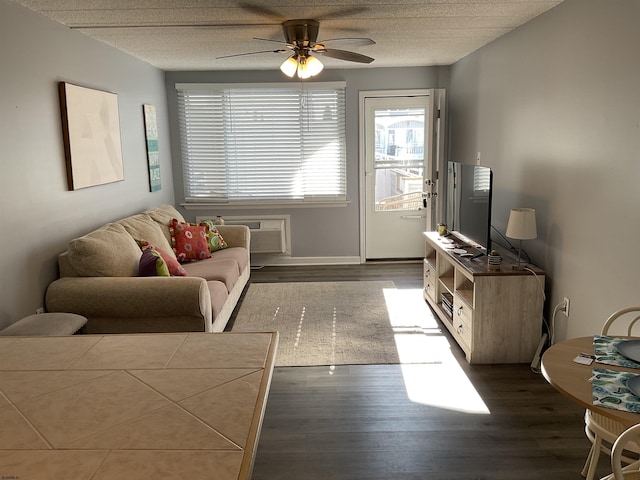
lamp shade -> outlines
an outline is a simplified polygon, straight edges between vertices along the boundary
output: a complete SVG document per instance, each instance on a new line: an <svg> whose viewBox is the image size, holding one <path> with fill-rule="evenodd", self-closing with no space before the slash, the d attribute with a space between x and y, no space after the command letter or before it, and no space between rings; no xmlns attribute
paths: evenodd
<svg viewBox="0 0 640 480"><path fill-rule="evenodd" d="M311 73L307 66L306 61L307 60L302 57L300 57L298 61L298 65L297 74L300 79L306 79L311 77Z"/></svg>
<svg viewBox="0 0 640 480"><path fill-rule="evenodd" d="M506 232L506 236L513 239L526 240L535 239L537 236L535 209L527 208L517 208L511 209Z"/></svg>
<svg viewBox="0 0 640 480"><path fill-rule="evenodd" d="M324 67L321 61L315 57L313 56L310 56L306 57L306 64L308 69L311 76L314 76L318 74L322 71Z"/></svg>
<svg viewBox="0 0 640 480"><path fill-rule="evenodd" d="M321 61L315 57L312 56L307 53L303 54L294 53L293 55L288 58L281 64L280 69L283 73L289 77L293 77L296 73L300 79L306 79L316 75L322 71L324 67Z"/></svg>
<svg viewBox="0 0 640 480"><path fill-rule="evenodd" d="M298 65L297 59L295 55L293 55L283 62L280 68L283 73L289 77L293 77L296 72Z"/></svg>

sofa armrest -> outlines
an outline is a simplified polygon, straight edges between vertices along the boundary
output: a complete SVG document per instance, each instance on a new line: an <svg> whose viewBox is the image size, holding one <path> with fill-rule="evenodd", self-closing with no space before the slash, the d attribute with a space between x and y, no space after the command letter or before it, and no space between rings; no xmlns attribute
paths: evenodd
<svg viewBox="0 0 640 480"><path fill-rule="evenodd" d="M79 314L89 318L128 318L132 319L178 317L190 317L201 319L206 324L211 324L212 311L211 306L211 299L206 280L196 277L63 277L51 283L46 291L45 300L47 312L66 312Z"/></svg>
<svg viewBox="0 0 640 480"><path fill-rule="evenodd" d="M250 251L250 229L245 225L220 225L215 227L220 233L229 247L243 247Z"/></svg>

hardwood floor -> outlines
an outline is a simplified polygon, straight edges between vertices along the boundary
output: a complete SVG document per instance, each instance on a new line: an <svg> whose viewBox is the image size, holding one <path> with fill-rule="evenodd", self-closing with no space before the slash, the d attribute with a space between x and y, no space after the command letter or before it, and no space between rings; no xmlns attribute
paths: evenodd
<svg viewBox="0 0 640 480"><path fill-rule="evenodd" d="M584 434L583 410L558 393L538 374L533 373L527 365L469 366L455 343L451 341L452 360L442 365L403 366L397 365L373 365L322 367L279 367L275 369L254 468L253 480L343 479L524 480L534 479L577 480L590 445ZM297 267L267 267L252 272L252 282L393 280L399 288L422 288L422 265L409 263L390 264L375 263L355 266ZM598 478L608 473L608 459L602 456L597 474Z"/></svg>

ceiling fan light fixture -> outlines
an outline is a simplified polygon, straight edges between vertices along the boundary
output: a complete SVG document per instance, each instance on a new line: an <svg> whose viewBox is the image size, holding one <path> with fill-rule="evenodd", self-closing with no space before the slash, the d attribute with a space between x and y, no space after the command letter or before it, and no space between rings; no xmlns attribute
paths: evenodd
<svg viewBox="0 0 640 480"><path fill-rule="evenodd" d="M293 77L298 69L298 62L295 54L285 60L281 65L280 69L283 73L289 77Z"/></svg>
<svg viewBox="0 0 640 480"><path fill-rule="evenodd" d="M298 65L297 74L300 79L307 79L321 72L324 67L322 63L316 58L309 55L305 56L301 55L298 58Z"/></svg>
<svg viewBox="0 0 640 480"><path fill-rule="evenodd" d="M317 58L313 56L307 56L306 59L306 66L310 73L310 76L314 76L318 74L323 70L324 66L321 61Z"/></svg>

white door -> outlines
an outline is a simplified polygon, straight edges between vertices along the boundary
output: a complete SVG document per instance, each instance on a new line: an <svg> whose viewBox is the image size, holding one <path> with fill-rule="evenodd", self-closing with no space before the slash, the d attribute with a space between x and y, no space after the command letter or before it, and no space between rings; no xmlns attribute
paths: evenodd
<svg viewBox="0 0 640 480"><path fill-rule="evenodd" d="M426 90L420 94L383 96L379 93L368 97L365 91L361 97L363 103L364 127L364 171L365 196L364 223L364 244L365 259L386 259L419 258L424 256L424 243L422 232L435 228L439 206L437 199L437 179L438 165L442 162L442 132L440 132L444 91Z"/></svg>

